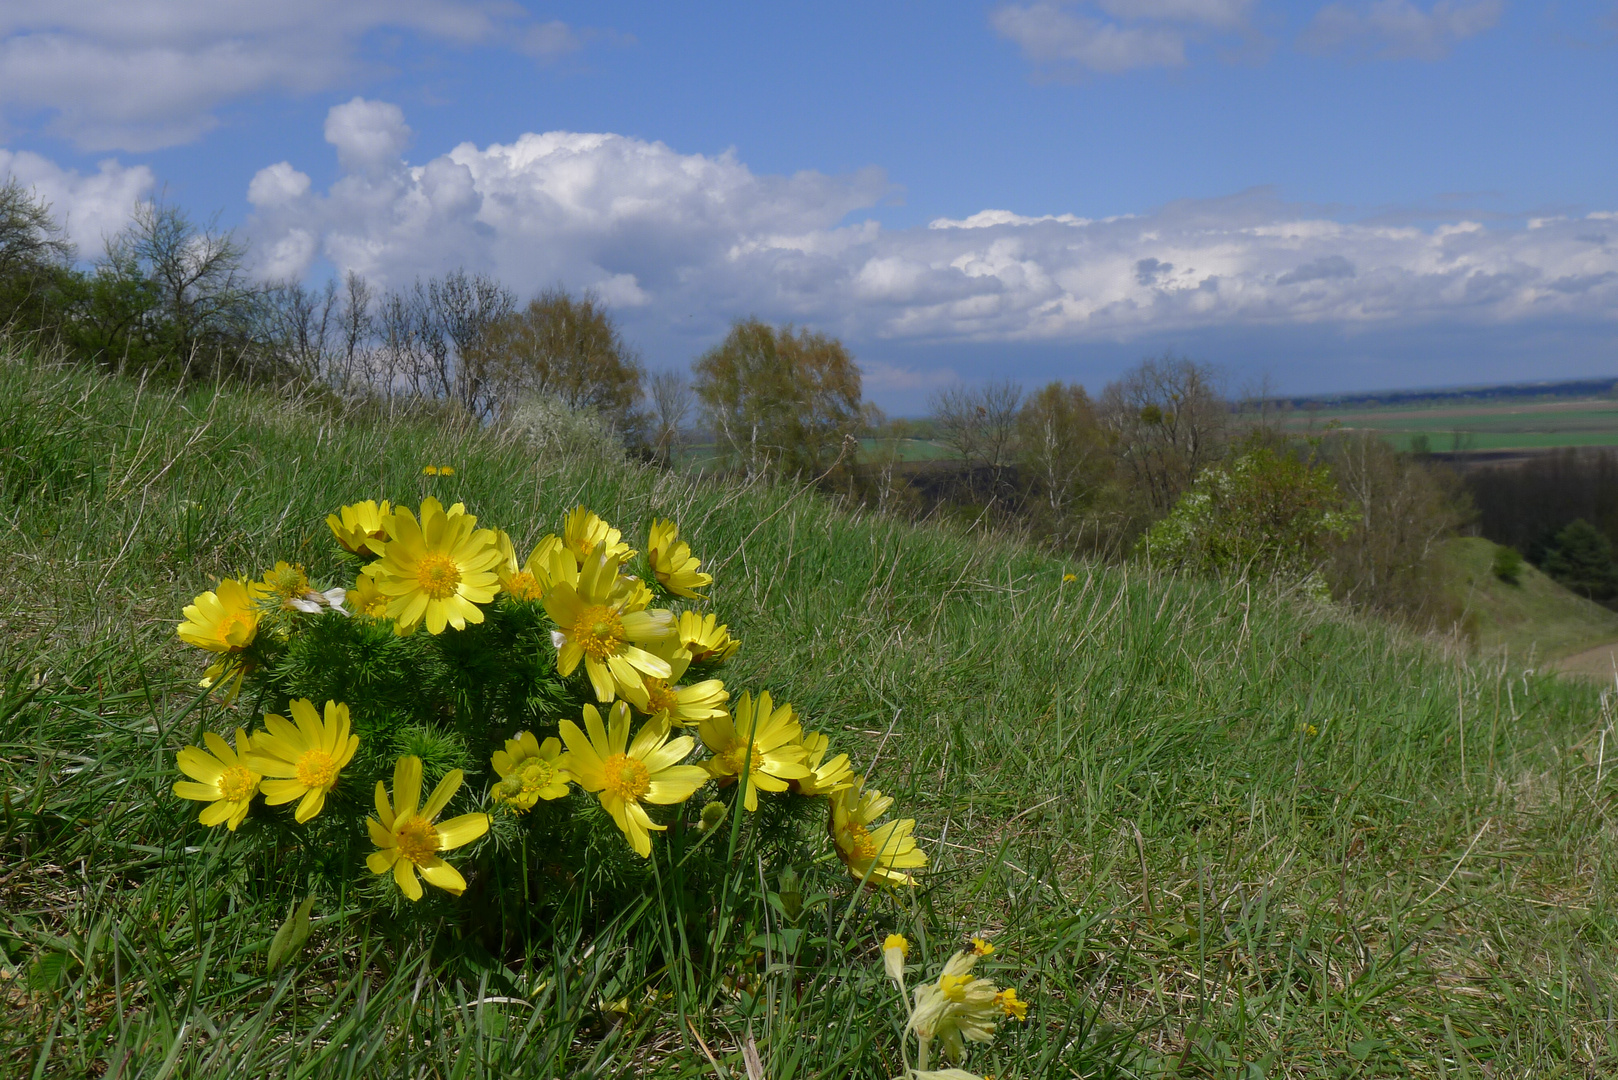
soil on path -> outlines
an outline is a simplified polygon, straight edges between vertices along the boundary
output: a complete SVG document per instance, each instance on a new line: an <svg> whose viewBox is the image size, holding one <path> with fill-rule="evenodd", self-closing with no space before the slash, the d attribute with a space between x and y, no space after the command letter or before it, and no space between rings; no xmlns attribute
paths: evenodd
<svg viewBox="0 0 1618 1080"><path fill-rule="evenodd" d="M1579 677L1605 681L1618 679L1618 640L1575 653L1554 662L1548 666L1562 673Z"/></svg>

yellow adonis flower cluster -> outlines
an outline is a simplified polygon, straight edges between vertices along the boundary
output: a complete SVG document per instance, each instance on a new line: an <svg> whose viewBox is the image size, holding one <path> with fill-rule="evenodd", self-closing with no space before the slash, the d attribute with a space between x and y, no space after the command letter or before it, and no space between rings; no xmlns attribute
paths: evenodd
<svg viewBox="0 0 1618 1080"><path fill-rule="evenodd" d="M1026 1021L1028 1003L1020 998L1014 987L998 988L992 980L974 976L973 969L980 960L994 953L994 946L983 938L973 937L969 948L956 952L946 963L936 979L915 987L912 1000L905 988L905 965L911 948L903 935L889 934L881 945L885 973L896 985L907 1014L906 1033L917 1037L917 1067L906 1075L927 1080L978 1080L976 1075L957 1068L929 1071L934 1044L954 1067L964 1059L966 1042L991 1043L998 1025L1008 1020Z"/></svg>
<svg viewBox="0 0 1618 1080"><path fill-rule="evenodd" d="M326 520L338 545L361 562L352 588L317 590L302 567L281 562L256 581L228 579L186 608L180 639L216 655L204 685L230 678L233 697L246 677L281 701L294 697L288 673L322 668L319 644L338 631L366 636L366 665L393 639L401 649L439 649L438 658L480 655L480 671L522 671L550 665L548 697L525 688L516 700L594 700L525 716L528 729L514 732L493 714L484 744L493 776L490 801L518 816L579 790L597 799L636 853L649 858L665 807L683 804L705 787L732 788L745 810L758 811L762 796L824 799L833 847L854 879L875 886L911 885L928 859L915 843L913 819L879 822L894 801L867 785L824 733L806 730L796 710L767 692L732 694L713 672L741 647L714 613L655 606L657 594L696 601L713 581L671 520L655 520L648 531L644 578L629 570L637 556L619 530L582 505L566 514L560 533L542 537L524 560L502 529L483 527L461 502L448 507L428 496L416 510L383 500L342 506ZM178 796L208 801L200 821L236 829L259 790L270 806L299 799L296 822L312 819L353 751L326 744L307 700L292 700L293 724L271 714L259 734L238 733L234 750L217 734L181 752ZM458 873L431 860L431 853L459 846L488 830L488 817L474 831L471 814L437 826L433 819L464 778L456 769L420 807L421 762L398 758L391 803L379 779L375 816L365 824L377 848L368 861L376 874L392 870L406 895L420 895L414 873L453 892ZM397 694L373 722L365 700L349 694L367 723L389 724ZM417 714L431 725L458 707L452 699ZM346 618L312 635L304 616ZM448 638L490 622L498 631ZM412 665L397 669L413 696ZM349 707L332 704L339 711L347 740ZM357 684L375 686L374 670Z"/></svg>

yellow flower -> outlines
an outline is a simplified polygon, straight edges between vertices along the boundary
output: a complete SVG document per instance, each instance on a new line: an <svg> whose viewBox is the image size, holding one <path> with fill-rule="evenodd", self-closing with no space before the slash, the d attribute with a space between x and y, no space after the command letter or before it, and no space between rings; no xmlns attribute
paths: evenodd
<svg viewBox="0 0 1618 1080"><path fill-rule="evenodd" d="M388 539L387 522L391 514L390 503L385 499L379 504L372 499L341 507L338 514L328 515L326 522L341 546L353 554L380 556Z"/></svg>
<svg viewBox="0 0 1618 1080"><path fill-rule="evenodd" d="M649 586L638 576L620 573L614 588L614 598L628 612L645 610L651 604L655 597Z"/></svg>
<svg viewBox="0 0 1618 1080"><path fill-rule="evenodd" d="M178 753L177 763L180 771L192 779L176 781L172 793L181 798L208 802L199 815L200 823L209 827L225 822L228 830L235 831L247 814L252 799L258 793L262 776L247 765L244 755L253 747L251 738L241 727L235 730L235 750L217 733L204 731L203 740L210 753L194 746L187 746Z"/></svg>
<svg viewBox="0 0 1618 1080"><path fill-rule="evenodd" d="M1026 1021L1028 1004L1018 998L1016 988L1009 987L996 994L995 1003L1002 1009L1006 1017L1020 1021Z"/></svg>
<svg viewBox="0 0 1618 1080"><path fill-rule="evenodd" d="M572 776L567 767L568 759L561 751L560 741L555 737L549 737L541 744L532 733L525 731L505 743L504 749L495 751L490 762L502 781L493 790L494 801L510 805L519 812L531 809L539 799L552 800L565 797Z"/></svg>
<svg viewBox="0 0 1618 1080"><path fill-rule="evenodd" d="M383 782L378 780L374 795L377 818L366 818L367 831L378 849L367 857L367 867L378 876L391 869L401 891L412 901L419 900L423 892L416 871L429 883L459 897L467 885L461 874L438 854L471 842L487 832L491 821L486 813L468 813L437 824L433 819L443 810L462 783L463 773L458 769L450 771L436 786L425 805L419 806L422 776L421 758L412 755L398 758L394 773L393 799L391 805Z"/></svg>
<svg viewBox="0 0 1618 1080"><path fill-rule="evenodd" d="M231 656L226 656L221 658L207 668L197 685L210 690L223 681L225 687L220 699L227 704L234 701L239 692L249 666L244 660Z"/></svg>
<svg viewBox="0 0 1618 1080"><path fill-rule="evenodd" d="M774 792L787 791L790 781L803 779L811 775L804 763L804 749L800 742L801 730L790 703L775 707L768 691L761 692L756 701L745 690L736 704L734 717L722 714L703 720L699 727L700 737L714 756L707 764L710 772L718 779L739 780L745 772L744 806L750 811L758 809L758 789Z"/></svg>
<svg viewBox="0 0 1618 1080"><path fill-rule="evenodd" d="M437 466L431 465L423 466L422 474L428 476L435 476L439 474L439 470Z"/></svg>
<svg viewBox="0 0 1618 1080"><path fill-rule="evenodd" d="M970 942L971 948L974 954L979 957L986 957L993 954L995 950L993 944L980 937L971 937Z"/></svg>
<svg viewBox="0 0 1618 1080"><path fill-rule="evenodd" d="M439 466L439 474L443 476L453 476L455 473L455 469L449 465Z"/></svg>
<svg viewBox="0 0 1618 1080"><path fill-rule="evenodd" d="M295 725L277 714L265 714L266 731L255 734L246 764L266 777L262 784L266 805L278 805L301 799L293 817L298 823L307 822L321 811L326 797L357 750L359 738L351 733L348 705L328 700L324 710L324 723L310 700L297 698L289 703Z"/></svg>
<svg viewBox="0 0 1618 1080"><path fill-rule="evenodd" d="M639 711L649 714L663 714L671 725L678 727L692 726L708 719L724 716L729 696L721 680L712 679L685 686L677 685L691 662L682 652L668 660L672 674L666 679L645 675L639 688L625 688L624 695Z"/></svg>
<svg viewBox="0 0 1618 1080"><path fill-rule="evenodd" d="M853 774L847 754L839 754L827 762L823 760L829 749L829 737L819 732L804 732L800 741L805 751L805 766L809 771L809 775L792 783L793 790L804 796L821 796L830 795L852 786Z"/></svg>
<svg viewBox="0 0 1618 1080"><path fill-rule="evenodd" d="M857 777L852 786L831 795L831 830L837 852L853 877L876 884L914 885L914 878L904 871L925 867L927 859L911 835L915 824L913 819L890 821L874 828L873 824L891 805L893 800L875 789L864 789L864 777Z"/></svg>
<svg viewBox="0 0 1618 1080"><path fill-rule="evenodd" d="M226 653L240 652L253 642L262 615L258 609L258 596L253 586L235 578L220 581L217 591L209 591L199 595L184 609L185 621L178 625L177 635L187 643L211 652Z"/></svg>
<svg viewBox="0 0 1618 1080"><path fill-rule="evenodd" d="M603 540L581 570L577 583L559 582L545 596L542 604L559 629L553 633L559 673L566 678L583 662L599 702L612 703L618 694L644 690L643 675L668 680L673 672L668 661L638 646L658 643L674 635L675 623L672 613L666 610L626 611L626 598L615 591L620 559L608 554Z"/></svg>
<svg viewBox="0 0 1618 1080"><path fill-rule="evenodd" d="M904 988L904 964L909 952L909 944L906 938L898 934L888 934L883 943L882 952L886 974L898 985L902 995Z"/></svg>
<svg viewBox="0 0 1618 1080"><path fill-rule="evenodd" d="M580 786L597 796L639 855L650 857L650 832L668 828L652 822L643 804L669 805L684 802L710 778L701 766L679 764L695 746L690 736L671 737L667 722L655 717L643 724L632 745L628 741L630 718L628 705L620 701L610 711L610 724L604 729L599 712L589 704L583 706L584 731L569 719L561 722L560 731L570 753L570 769Z"/></svg>
<svg viewBox="0 0 1618 1080"><path fill-rule="evenodd" d="M577 564L582 568L598 546L604 544L608 557L616 557L621 565L632 558L636 553L623 542L620 530L613 528L593 512L580 504L564 518L563 543L573 555Z"/></svg>
<svg viewBox="0 0 1618 1080"><path fill-rule="evenodd" d="M386 618L388 608L392 598L381 592L372 576L361 573L356 582L356 587L346 592L346 601L355 614L375 618Z"/></svg>
<svg viewBox="0 0 1618 1080"><path fill-rule="evenodd" d="M274 568L265 572L260 582L255 583L255 591L268 605L272 610L289 611L294 610L294 601L303 599L311 590L306 572L302 566L278 561Z"/></svg>
<svg viewBox="0 0 1618 1080"><path fill-rule="evenodd" d="M906 1028L916 1034L920 1048L919 1057L924 1068L930 1044L936 1039L941 1042L944 1053L952 1062L959 1062L964 1054L964 1041L987 1042L992 1040L996 1021L1004 1012L1001 996L991 980L972 977L971 971L978 958L971 950L955 954L946 964L937 981L918 987L915 992L915 1007Z"/></svg>
<svg viewBox="0 0 1618 1080"><path fill-rule="evenodd" d="M704 616L695 612L687 611L680 614L678 626L678 637L682 647L686 649L695 663L719 663L734 655L740 647L740 642L729 635L727 624L717 624L716 614L709 614Z"/></svg>
<svg viewBox="0 0 1618 1080"><path fill-rule="evenodd" d="M577 566L563 546L561 539L553 534L545 536L534 549L525 563L518 563L513 542L501 529L496 531L501 557L496 568L503 591L514 599L522 601L538 601L559 580L577 580Z"/></svg>
<svg viewBox="0 0 1618 1080"><path fill-rule="evenodd" d="M692 556L689 545L678 538L678 528L672 520L661 520L653 523L650 529L648 543L648 559L658 580L670 592L681 597L703 599L695 590L711 585L713 576L699 571L700 561Z"/></svg>
<svg viewBox="0 0 1618 1080"><path fill-rule="evenodd" d="M366 567L380 591L392 598L386 614L395 619L397 633L409 634L425 621L429 634L441 634L447 625L461 631L469 623L482 623L485 617L478 605L490 602L500 589L494 568L500 556L493 530L475 530L476 520L458 503L446 512L435 497L422 502L420 524L408 508L399 507L389 520L390 540L382 558Z"/></svg>

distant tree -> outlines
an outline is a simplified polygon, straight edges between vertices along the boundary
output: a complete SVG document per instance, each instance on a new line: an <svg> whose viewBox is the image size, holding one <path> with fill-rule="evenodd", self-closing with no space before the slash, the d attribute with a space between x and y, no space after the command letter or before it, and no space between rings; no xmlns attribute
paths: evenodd
<svg viewBox="0 0 1618 1080"><path fill-rule="evenodd" d="M62 289L73 284L69 267L76 250L53 216L47 203L13 177L0 186L0 325L31 329L54 329L61 320L66 301Z"/></svg>
<svg viewBox="0 0 1618 1080"><path fill-rule="evenodd" d="M1113 434L1116 455L1122 477L1138 492L1147 513L1154 517L1168 512L1182 493L1205 468L1224 454L1231 412L1218 388L1218 376L1212 368L1166 354L1163 358L1146 359L1104 390L1099 404L1103 421Z"/></svg>
<svg viewBox="0 0 1618 1080"><path fill-rule="evenodd" d="M1022 397L1021 386L1008 379L1002 378L973 388L959 382L934 394L930 403L939 440L954 450L964 468L986 467L998 473L1011 463L1015 455L1019 404Z"/></svg>
<svg viewBox="0 0 1618 1080"><path fill-rule="evenodd" d="M682 443L684 430L692 410L693 400L689 382L682 373L675 371L661 371L651 378L652 427L651 450L656 461L666 466L671 464Z"/></svg>
<svg viewBox="0 0 1618 1080"><path fill-rule="evenodd" d="M1546 573L1569 589L1593 600L1606 600L1618 595L1618 566L1614 565L1612 544L1599 530L1580 517L1558 532L1542 566Z"/></svg>
<svg viewBox="0 0 1618 1080"><path fill-rule="evenodd" d="M1069 521L1080 508L1092 501L1112 470L1108 440L1090 396L1082 386L1054 381L1026 397L1017 418L1018 461L1029 497L1028 507L1048 535L1065 536Z"/></svg>
<svg viewBox="0 0 1618 1080"><path fill-rule="evenodd" d="M635 425L635 409L642 396L643 371L634 350L626 343L606 306L589 294L576 298L555 287L543 292L520 311L511 312L490 325L480 347L483 370L507 401L529 393L554 397L571 410L594 409L621 432Z"/></svg>
<svg viewBox="0 0 1618 1080"><path fill-rule="evenodd" d="M841 342L826 335L789 326L775 328L754 318L735 322L724 340L693 363L694 389L717 436L721 455L750 474L767 473L810 479L826 472L837 461L843 441L860 431L863 420L860 371Z"/></svg>

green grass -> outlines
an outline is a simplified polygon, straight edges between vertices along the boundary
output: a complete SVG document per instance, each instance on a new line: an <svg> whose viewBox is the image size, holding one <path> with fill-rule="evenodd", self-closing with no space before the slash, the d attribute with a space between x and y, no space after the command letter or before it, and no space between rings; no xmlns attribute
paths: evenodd
<svg viewBox="0 0 1618 1080"><path fill-rule="evenodd" d="M1492 569L1496 544L1483 538L1471 537L1449 541L1444 557L1448 588L1476 629L1477 644L1486 654L1513 657L1520 666L1557 659L1618 638L1618 613L1570 592L1525 561L1515 584L1498 580Z"/></svg>
<svg viewBox="0 0 1618 1080"><path fill-rule="evenodd" d="M1244 586L1165 580L1135 570L1065 563L1005 540L849 513L813 495L772 487L722 487L610 462L539 458L519 439L437 418L347 414L262 391L170 393L10 359L0 366L0 670L7 673L0 709L0 996L0 1074L8 1076L744 1076L750 1047L769 1078L897 1076L900 1019L875 946L894 927L917 941L912 959L935 965L971 933L992 933L999 980L1017 983L1032 1012L968 1059L973 1071L1007 1077L1592 1077L1618 1069L1612 995L1618 968L1613 896L1611 716L1595 690L1452 655L1373 622ZM514 954L488 955L454 936L392 930L360 900L317 909L311 944L279 972L266 972L268 942L303 892L271 863L247 865L168 793L176 748L231 719L197 696L198 659L172 635L180 608L214 577L299 558L317 579L338 572L322 518L341 501L376 495L412 502L429 489L532 542L580 499L635 534L655 515L672 514L717 578L713 602L745 643L726 680L788 698L913 816L934 864L916 896L903 903L857 898L833 865L791 906L755 866L738 866L730 887L779 894L766 923L737 922L717 903L702 926L673 921L662 890L604 922L565 919ZM689 930L724 944L688 967L676 937ZM419 477L425 462L456 466L449 482Z"/></svg>
<svg viewBox="0 0 1618 1080"><path fill-rule="evenodd" d="M1282 420L1283 429L1296 434L1320 431L1334 421L1346 430L1370 431L1382 436L1397 449L1410 450L1416 437L1425 436L1430 450L1441 453L1462 450L1537 449L1571 446L1618 446L1618 402L1602 399L1548 402L1421 404L1288 413Z"/></svg>

